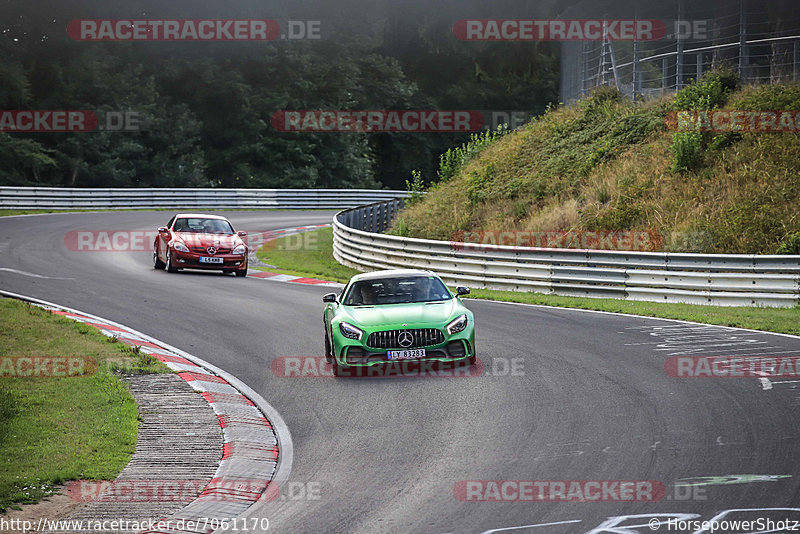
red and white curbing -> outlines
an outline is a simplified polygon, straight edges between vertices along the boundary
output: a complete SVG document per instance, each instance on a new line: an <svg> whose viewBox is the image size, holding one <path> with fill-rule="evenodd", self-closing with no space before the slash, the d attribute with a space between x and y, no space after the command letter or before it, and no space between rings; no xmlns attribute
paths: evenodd
<svg viewBox="0 0 800 534"><path fill-rule="evenodd" d="M191 530L171 529L149 530L147 534L209 534L219 530L220 520L230 521L243 515L256 503L272 500L276 494L275 488L288 479L293 458L292 440L288 428L278 413L259 395L233 376L194 356L139 332L109 320L41 300L0 290L2 295L27 301L57 314L97 328L105 335L115 337L122 343L138 347L144 352L152 355L174 371L208 401L217 415L223 434L223 447L220 464L209 484L195 500L177 512L160 520L173 525L195 524ZM198 524L206 524L204 528L198 529Z"/></svg>
<svg viewBox="0 0 800 534"><path fill-rule="evenodd" d="M317 225L312 225L276 230L272 232L276 234L285 233L295 233L298 231L304 231L313 230L326 227L331 227L332 225L333 224L329 223Z"/></svg>
<svg viewBox="0 0 800 534"><path fill-rule="evenodd" d="M247 276L274 281L295 283L324 286L337 287L344 287L340 283L305 277L302 277L265 271L250 270Z"/></svg>

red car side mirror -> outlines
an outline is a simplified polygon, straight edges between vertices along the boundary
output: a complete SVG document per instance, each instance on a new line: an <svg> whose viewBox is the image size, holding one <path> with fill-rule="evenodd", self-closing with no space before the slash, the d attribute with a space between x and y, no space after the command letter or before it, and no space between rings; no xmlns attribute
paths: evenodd
<svg viewBox="0 0 800 534"><path fill-rule="evenodd" d="M159 227L158 230L159 233L167 233L169 232L168 228L164 227Z"/></svg>
<svg viewBox="0 0 800 534"><path fill-rule="evenodd" d="M239 231L238 230L237 235L241 237L245 237L247 236L247 232L245 231Z"/></svg>

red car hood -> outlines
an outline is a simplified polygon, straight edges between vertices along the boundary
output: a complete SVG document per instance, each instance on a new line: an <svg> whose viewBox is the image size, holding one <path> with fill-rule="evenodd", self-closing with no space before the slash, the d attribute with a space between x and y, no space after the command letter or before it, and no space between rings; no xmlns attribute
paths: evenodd
<svg viewBox="0 0 800 534"><path fill-rule="evenodd" d="M186 232L174 232L174 236L190 247L198 246L205 247L213 246L218 248L223 247L232 249L236 246L243 243L242 239L237 235L213 234Z"/></svg>

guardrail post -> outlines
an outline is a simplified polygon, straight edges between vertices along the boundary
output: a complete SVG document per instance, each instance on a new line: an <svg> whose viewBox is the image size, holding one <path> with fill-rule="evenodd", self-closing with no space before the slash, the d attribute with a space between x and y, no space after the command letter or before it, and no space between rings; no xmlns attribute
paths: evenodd
<svg viewBox="0 0 800 534"><path fill-rule="evenodd" d="M696 54L696 81L698 81L702 78L703 64L703 56L702 52Z"/></svg>
<svg viewBox="0 0 800 534"><path fill-rule="evenodd" d="M385 226L385 217L384 204L380 202L376 207L377 214L376 215L377 220L376 225L376 231L379 233L383 233Z"/></svg>
<svg viewBox="0 0 800 534"><path fill-rule="evenodd" d="M636 38L633 43L632 79L632 92L633 100L636 101L639 99L641 92L641 78L639 58L639 42Z"/></svg>
<svg viewBox="0 0 800 534"><path fill-rule="evenodd" d="M676 38L676 90L680 90L683 84L683 74L684 52L684 39L683 39L682 31L677 33ZM678 5L678 20L682 21L684 15L683 0L679 0Z"/></svg>
<svg viewBox="0 0 800 534"><path fill-rule="evenodd" d="M745 83L747 64L746 26L747 22L745 6L745 0L740 0L740 15L739 32L740 36L739 45L739 59L738 72L741 83Z"/></svg>
<svg viewBox="0 0 800 534"><path fill-rule="evenodd" d="M395 202L393 201L388 201L386 204L387 210L388 226L390 226L392 221L394 220L395 214Z"/></svg>

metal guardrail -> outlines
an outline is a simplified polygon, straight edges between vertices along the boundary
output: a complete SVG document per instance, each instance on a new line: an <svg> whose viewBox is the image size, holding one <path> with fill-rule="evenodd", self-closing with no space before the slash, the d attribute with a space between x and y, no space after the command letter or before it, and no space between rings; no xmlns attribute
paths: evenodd
<svg viewBox="0 0 800 534"><path fill-rule="evenodd" d="M407 196L407 192L394 190L345 189L211 189L189 188L172 189L152 188L62 188L40 187L0 187L0 209L143 209L166 208L225 209L279 208L284 209L340 209Z"/></svg>
<svg viewBox="0 0 800 534"><path fill-rule="evenodd" d="M396 199L345 210L334 217L333 254L340 263L363 271L398 268L419 268L434 270L448 283L476 288L534 292L566 296L618 298L630 300L732 306L756 306L789 307L800 304L800 256L776 255L731 255L618 251L575 249L553 249L473 244L400 237L379 233L388 228L392 218L403 205L403 200Z"/></svg>

